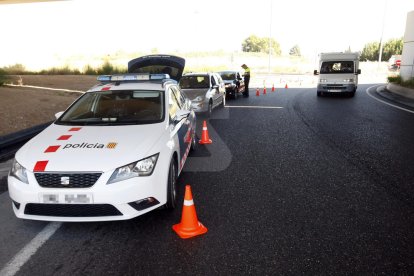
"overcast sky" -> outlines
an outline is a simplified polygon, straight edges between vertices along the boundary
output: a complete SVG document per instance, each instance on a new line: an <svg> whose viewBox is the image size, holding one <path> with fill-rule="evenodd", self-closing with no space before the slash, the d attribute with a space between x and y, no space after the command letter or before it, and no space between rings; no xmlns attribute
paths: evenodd
<svg viewBox="0 0 414 276"><path fill-rule="evenodd" d="M1 46L0 57L0 66L21 63L30 65L40 63L58 56L81 54L98 54L107 55L117 51L134 52L149 52L155 48L164 53L178 50L182 52L219 50L232 51L240 51L242 40L252 34L263 36L271 36L281 44L283 53L287 54L290 48L297 43L304 55L313 55L318 52L335 51L343 51L350 46L353 51L361 51L365 43L380 40L384 18L385 18L384 39L403 37L407 12L414 10L414 0L347 0L343 1L325 0L288 0L284 1L258 0L253 1L219 0L200 1L196 0L111 0L72 0L68 1L6 5L0 5Z"/></svg>

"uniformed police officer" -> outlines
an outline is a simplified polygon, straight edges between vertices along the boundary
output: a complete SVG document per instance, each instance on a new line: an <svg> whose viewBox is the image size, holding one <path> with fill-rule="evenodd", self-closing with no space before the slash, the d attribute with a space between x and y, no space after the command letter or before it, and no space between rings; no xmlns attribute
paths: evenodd
<svg viewBox="0 0 414 276"><path fill-rule="evenodd" d="M249 89L250 73L250 68L245 64L244 64L241 66L244 70L244 76L245 90L247 93L248 94Z"/></svg>

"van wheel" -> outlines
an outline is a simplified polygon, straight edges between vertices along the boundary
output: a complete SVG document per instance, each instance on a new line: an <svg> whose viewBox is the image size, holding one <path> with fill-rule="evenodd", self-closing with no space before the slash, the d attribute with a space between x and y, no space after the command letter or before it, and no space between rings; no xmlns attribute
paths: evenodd
<svg viewBox="0 0 414 276"><path fill-rule="evenodd" d="M354 97L355 95L355 91L351 92L349 94L350 97Z"/></svg>
<svg viewBox="0 0 414 276"><path fill-rule="evenodd" d="M166 209L174 209L177 205L177 196L178 192L177 181L177 172L176 163L173 157L170 162L170 166L169 170L167 188L167 201L166 206L165 204Z"/></svg>
<svg viewBox="0 0 414 276"><path fill-rule="evenodd" d="M319 91L317 91L317 96L320 97L321 96L321 92Z"/></svg>

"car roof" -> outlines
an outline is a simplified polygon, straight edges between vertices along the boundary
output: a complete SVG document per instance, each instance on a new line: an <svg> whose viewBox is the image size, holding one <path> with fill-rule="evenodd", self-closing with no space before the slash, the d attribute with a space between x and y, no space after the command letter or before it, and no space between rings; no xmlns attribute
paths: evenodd
<svg viewBox="0 0 414 276"><path fill-rule="evenodd" d="M207 75L211 75L214 73L208 72L189 72L191 73L186 73L182 76L200 76Z"/></svg>

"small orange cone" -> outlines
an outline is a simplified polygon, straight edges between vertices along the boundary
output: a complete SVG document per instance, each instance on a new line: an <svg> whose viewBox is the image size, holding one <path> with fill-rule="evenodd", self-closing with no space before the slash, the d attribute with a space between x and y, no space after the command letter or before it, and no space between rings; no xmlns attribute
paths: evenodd
<svg viewBox="0 0 414 276"><path fill-rule="evenodd" d="M288 84L286 82L285 89L288 89Z"/></svg>
<svg viewBox="0 0 414 276"><path fill-rule="evenodd" d="M260 96L260 92L258 87L256 90L256 96Z"/></svg>
<svg viewBox="0 0 414 276"><path fill-rule="evenodd" d="M202 138L199 142L199 144L211 144L212 142L212 141L209 137L206 121L204 119L202 133Z"/></svg>
<svg viewBox="0 0 414 276"><path fill-rule="evenodd" d="M172 229L183 239L191 238L192 237L206 233L208 230L200 221L199 223L197 216L194 204L190 185L186 185L185 189L185 193L182 213L181 222L172 226Z"/></svg>
<svg viewBox="0 0 414 276"><path fill-rule="evenodd" d="M264 87L263 89L263 93L265 96L266 92L266 87Z"/></svg>
<svg viewBox="0 0 414 276"><path fill-rule="evenodd" d="M272 86L272 90L270 91L275 92L275 88L273 83Z"/></svg>

